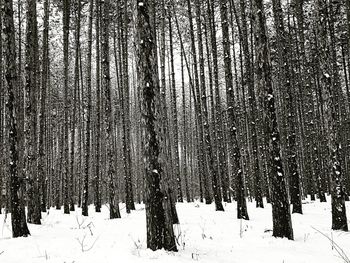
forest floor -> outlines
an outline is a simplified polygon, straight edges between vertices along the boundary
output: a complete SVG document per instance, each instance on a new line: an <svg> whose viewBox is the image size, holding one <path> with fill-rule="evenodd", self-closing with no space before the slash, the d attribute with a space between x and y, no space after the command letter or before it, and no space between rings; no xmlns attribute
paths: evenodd
<svg viewBox="0 0 350 263"><path fill-rule="evenodd" d="M122 219L108 220L108 207L104 205L102 213L95 213L92 206L89 211L90 217L82 217L80 208L68 215L64 215L62 211L53 209L43 215L42 226L30 225L31 237L11 239L10 218L9 214L5 222L4 215L0 215L0 263L24 262L31 263L38 262L83 263L94 262L98 263L111 262L164 262L168 263L183 262L195 262L266 263L314 263L336 263L347 262L339 254L342 250L350 259L350 233L331 231L331 211L330 202L322 203L303 200L304 215L292 215L295 241L272 238L272 222L271 207L268 203L265 209L255 208L255 203L248 202L249 221L236 220L236 204L225 204L225 212L216 212L213 205L206 205L198 203L192 203L176 204L181 224L175 227L179 252L171 253L163 250L155 252L146 249L146 232L145 211L143 205L137 205L137 209L129 215L125 213L125 205L121 204ZM350 203L347 202L348 219L350 217Z"/></svg>

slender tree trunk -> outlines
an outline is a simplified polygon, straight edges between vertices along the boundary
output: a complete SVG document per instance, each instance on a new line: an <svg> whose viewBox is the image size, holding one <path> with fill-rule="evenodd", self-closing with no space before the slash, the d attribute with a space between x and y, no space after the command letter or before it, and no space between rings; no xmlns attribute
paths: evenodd
<svg viewBox="0 0 350 263"><path fill-rule="evenodd" d="M199 165L199 174L201 178L202 176L204 187L204 195L206 204L209 204L213 201L210 195L209 186L207 164L204 138L203 119L201 100L197 98L195 105L196 114L197 118L198 136L198 143ZM198 69L197 64L197 58L195 44L194 29L192 17L192 12L191 1L187 0L188 15L189 19L190 26L191 48L192 55L193 59L194 75L194 86L197 92L199 91L199 85L200 85ZM193 92L193 96L201 97Z"/></svg>
<svg viewBox="0 0 350 263"><path fill-rule="evenodd" d="M175 178L177 186L177 202L183 202L183 197L181 180L180 171L180 167L179 144L179 138L178 134L179 130L178 128L177 105L176 85L175 82L175 68L174 64L173 39L172 19L170 11L168 16L169 34L169 48L170 52L171 78L171 90L170 95L171 93L172 108L171 106L172 112L173 130L174 144L174 148Z"/></svg>
<svg viewBox="0 0 350 263"><path fill-rule="evenodd" d="M146 200L147 240L147 247L153 250L162 249L173 251L177 250L173 233L166 231L166 212L163 206L163 194L161 190L161 176L164 172L159 158L160 150L160 140L162 135L157 132L161 130L162 124L160 120L161 106L161 97L159 84L156 54L157 50L156 45L154 21L152 16L155 12L151 12L151 1L145 0L137 0L137 20L136 25L138 49L137 60L137 67L140 86L142 93L142 102L144 145L144 154L146 173ZM170 239L172 243L165 242Z"/></svg>
<svg viewBox="0 0 350 263"><path fill-rule="evenodd" d="M36 136L37 93L38 89L38 43L36 5L36 0L27 0L27 8L26 17L27 21L26 28L26 59L25 76L26 80L25 87L25 127L24 131L25 137L25 176L28 181L28 223L41 224L41 217L40 194L39 179L37 172Z"/></svg>
<svg viewBox="0 0 350 263"><path fill-rule="evenodd" d="M123 121L123 149L124 167L126 203L126 209L128 213L132 210L135 210L134 200L133 196L132 177L132 171L131 148L130 125L130 108L129 104L130 100L129 95L130 91L128 67L128 23L129 19L128 10L128 1L124 0L122 21L123 19L122 28L122 49L123 57L122 55L123 85L122 92L121 96L123 96L123 109L122 113Z"/></svg>
<svg viewBox="0 0 350 263"><path fill-rule="evenodd" d="M272 189L272 205L273 227L273 236L278 237L286 237L289 239L293 239L293 232L290 211L290 207L288 199L284 174L281 157L280 144L280 136L277 121L274 93L272 80L270 54L268 43L266 24L266 19L262 0L254 0L255 28L256 58L256 64L259 65L257 69L257 78L258 88L261 93L261 96L264 96L265 115L266 130L269 137L269 145L271 164L271 176L270 174Z"/></svg>
<svg viewBox="0 0 350 263"><path fill-rule="evenodd" d="M47 119L46 109L47 97L47 86L49 70L49 48L48 46L49 42L48 38L49 32L49 0L45 0L44 5L44 26L43 35L42 70L42 75L40 101L39 127L39 141L38 150L39 154L38 167L39 178L41 185L41 211L46 213L46 208L47 202L46 198L47 182L48 179L44 169L49 167L48 163L44 167L45 160L45 147L44 143L45 133L45 128L48 129L47 125L45 126L45 122Z"/></svg>
<svg viewBox="0 0 350 263"><path fill-rule="evenodd" d="M96 20L95 24L96 36L96 112L97 115L96 120L96 138L97 136L96 145L96 154L95 173L94 180L95 202L95 212L101 212L101 203L100 180L100 176L101 154L100 150L101 136L101 101L100 78L100 0L96 0L96 4L95 8L96 10Z"/></svg>
<svg viewBox="0 0 350 263"><path fill-rule="evenodd" d="M182 107L183 123L182 121L183 129L183 154L182 158L183 170L183 175L185 182L185 190L186 200L187 202L191 202L193 201L190 194L189 187L188 178L189 174L188 167L188 137L187 139L188 134L188 130L186 111L186 95L185 91L184 70L184 55L182 49L181 50L181 77L182 99Z"/></svg>
<svg viewBox="0 0 350 263"><path fill-rule="evenodd" d="M64 59L63 57L64 69L64 157L64 161L63 190L64 196L63 200L64 206L64 214L70 214L69 201L69 191L68 187L69 175L69 131L69 122L68 118L69 114L69 104L68 99L69 79L69 34L70 12L70 0L63 0L63 53Z"/></svg>
<svg viewBox="0 0 350 263"><path fill-rule="evenodd" d="M11 216L12 232L12 237L25 237L31 234L30 233L26 221L23 199L23 178L20 178L18 174L18 148L16 120L16 115L14 107L15 103L15 88L18 82L18 77L16 67L15 32L13 13L13 0L8 0L3 3L3 25L5 60L5 77L7 84L7 100L6 104L8 109L8 116L7 121L9 136L9 149L10 154L9 158L10 190Z"/></svg>
<svg viewBox="0 0 350 263"><path fill-rule="evenodd" d="M222 194L224 202L231 202L228 195L229 191L229 179L227 161L227 151L224 138L224 121L220 91L219 84L219 78L217 42L216 34L215 17L212 11L213 1L207 1L208 12L209 22L209 29L211 37L211 47L213 59L213 68L215 95L215 99L216 133L217 138L216 138L218 146L219 172L221 177L222 185Z"/></svg>
<svg viewBox="0 0 350 263"><path fill-rule="evenodd" d="M247 86L249 95L248 99L250 108L250 123L251 133L252 155L253 166L252 169L253 174L252 175L255 181L255 189L256 207L260 207L263 208L263 204L261 184L260 171L258 153L258 147L257 128L256 126L258 122L257 113L258 113L257 104L255 96L254 85L254 77L252 68L251 63L251 54L249 49L248 38L248 34L246 12L246 6L244 0L240 0L241 22L241 27L242 29L240 38L241 38L243 50L244 58L244 78L241 85Z"/></svg>
<svg viewBox="0 0 350 263"><path fill-rule="evenodd" d="M162 2L161 13L161 42L160 46L161 52L160 51L161 75L161 109L162 127L163 141L161 147L162 151L167 161L165 161L164 176L165 179L163 184L165 188L165 201L162 201L164 205L168 206L166 198L168 198L170 203L171 219L173 224L178 224L179 222L175 204L176 200L175 196L176 193L171 186L173 183L174 176L173 175L173 167L171 147L170 131L169 127L170 127L168 115L168 109L166 101L166 88L165 65L165 60L166 56L165 49L166 48L165 41L166 10L166 6L163 0ZM168 239L170 243L172 242L170 237L170 239ZM167 210L166 212L166 219L167 217Z"/></svg>
<svg viewBox="0 0 350 263"><path fill-rule="evenodd" d="M74 175L75 147L75 136L76 120L77 102L79 82L79 57L80 35L80 21L81 5L80 0L78 0L78 3L75 3L75 11L74 9L75 17L75 54L74 77L74 83L73 100L72 105L73 103L73 111L71 117L71 129L70 152L70 177L69 181L70 203L70 211L75 211L75 204L74 181Z"/></svg>
<svg viewBox="0 0 350 263"><path fill-rule="evenodd" d="M288 160L288 168L290 176L290 188L291 202L293 206L293 213L298 213L302 214L302 208L300 188L300 180L298 171L297 156L296 136L294 102L294 94L291 79L291 75L290 62L287 55L289 47L283 20L283 14L280 0L272 0L273 4L274 22L276 30L277 40L277 46L279 62L279 67L278 71L281 78L281 85L283 85L287 94L286 103L286 109L288 113L288 128L287 132L288 150L287 156Z"/></svg>
<svg viewBox="0 0 350 263"><path fill-rule="evenodd" d="M249 220L249 219L244 192L244 181L242 171L241 160L241 156L238 144L237 133L237 121L235 113L234 104L234 94L233 85L232 70L229 39L228 19L227 12L227 0L220 1L220 9L222 25L223 44L224 52L225 77L228 112L229 144L229 152L233 166L236 182L237 215L237 219L242 219Z"/></svg>
<svg viewBox="0 0 350 263"><path fill-rule="evenodd" d="M113 136L115 136L113 124L111 96L111 88L110 67L109 44L109 35L110 17L109 19L110 11L110 0L106 0L101 3L102 11L102 55L102 85L104 96L105 127L106 135L105 139L107 143L107 173L109 181L109 189L110 219L120 218L119 203L119 197L117 193L116 185L115 168L114 166L115 162L115 146Z"/></svg>
<svg viewBox="0 0 350 263"><path fill-rule="evenodd" d="M218 179L217 170L215 167L215 163L211 140L209 123L208 116L208 111L206 91L204 65L203 45L202 41L201 16L201 8L200 1L196 0L196 8L197 30L197 36L199 53L200 83L196 88L197 101L202 100L202 113L204 133L205 149L206 149L208 164L209 171L212 182L212 186L214 195L215 206L217 211L224 211L224 209L221 200L221 192L218 183Z"/></svg>
<svg viewBox="0 0 350 263"><path fill-rule="evenodd" d="M88 23L89 27L88 28L88 43L87 66L87 76L86 74L87 81L86 106L85 104L86 110L86 119L85 142L85 155L84 178L83 202L82 207L82 213L84 216L88 216L88 209L89 187L90 157L91 147L91 143L90 139L91 133L91 79L92 70L91 67L92 61L91 63L92 53L92 36L93 14L93 0L90 0L89 14ZM79 11L80 13L80 8Z"/></svg>
<svg viewBox="0 0 350 263"><path fill-rule="evenodd" d="M330 164L332 168L331 181L332 213L332 230L339 230L348 231L345 202L344 196L343 173L341 164L340 117L338 108L339 100L340 83L339 82L339 71L337 61L335 31L335 20L339 15L338 11L339 7L336 3L330 2L329 4L323 0L318 0L318 18L320 22L318 32L318 37L321 41L320 53L324 54L321 67L323 78L323 85L325 97L325 101L327 105L328 110L326 114L326 118L329 130L328 134L330 158ZM328 48L325 39L326 30L325 25L329 27L330 44ZM330 52L326 53L326 49ZM331 57L327 58L327 54ZM327 73L331 71L331 75Z"/></svg>
<svg viewBox="0 0 350 263"><path fill-rule="evenodd" d="M5 104L5 93L3 79L3 40L0 36L0 152L5 152L6 149L5 144L5 111L6 113ZM3 154L0 157L0 215L2 212L2 208L5 203L6 199L5 189L4 185L6 184L5 169L5 161L4 163L5 158ZM2 8L0 8L0 29L4 28L3 27L3 15ZM2 36L2 30L0 31L0 35Z"/></svg>

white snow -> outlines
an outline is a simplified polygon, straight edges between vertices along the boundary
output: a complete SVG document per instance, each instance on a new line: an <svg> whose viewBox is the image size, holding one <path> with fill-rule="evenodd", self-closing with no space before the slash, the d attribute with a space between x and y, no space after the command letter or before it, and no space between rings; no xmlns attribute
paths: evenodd
<svg viewBox="0 0 350 263"><path fill-rule="evenodd" d="M89 263L94 262L164 262L169 263L188 262L259 263L313 263L339 263L343 262L329 240L322 235L317 229L334 240L350 258L350 233L331 231L331 215L330 200L326 203L312 202L308 200L303 205L304 215L292 214L295 241L284 239L277 239L272 237L272 229L271 206L265 204L266 208L262 209L255 208L255 203L248 202L249 221L236 220L236 204L225 204L225 212L216 212L213 205L207 205L199 203L192 203L176 204L181 224L175 227L175 231L179 244L177 253L167 252L163 250L155 252L146 249L146 228L145 211L143 205L136 205L137 210L128 215L125 212L125 205L121 204L122 219L108 220L108 207L104 205L102 213L95 213L92 205L89 211L90 217L82 217L80 209L68 215L64 215L62 211L51 209L48 214L43 214L42 226L30 225L31 237L11 239L10 222L10 214L4 224L4 214L0 215L0 263L31 262ZM347 201L347 211L350 211L350 205Z"/></svg>

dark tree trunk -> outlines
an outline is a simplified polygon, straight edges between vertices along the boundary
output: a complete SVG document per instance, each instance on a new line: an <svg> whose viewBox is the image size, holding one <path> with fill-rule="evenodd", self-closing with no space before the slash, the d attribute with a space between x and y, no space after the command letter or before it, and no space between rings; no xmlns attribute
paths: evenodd
<svg viewBox="0 0 350 263"><path fill-rule="evenodd" d="M46 212L47 201L46 198L47 183L48 179L47 175L45 172L45 168L48 169L50 165L47 163L46 167L44 166L45 160L45 145L44 140L47 135L45 136L47 125L45 127L45 122L47 119L46 109L47 97L47 87L49 71L49 42L48 38L49 34L49 1L45 0L44 5L44 26L43 35L42 70L42 78L40 100L39 128L39 140L38 151L39 155L38 166L38 176L40 181L41 187L41 211Z"/></svg>
<svg viewBox="0 0 350 263"><path fill-rule="evenodd" d="M69 79L69 34L70 12L70 0L63 0L63 48L64 84L64 159L63 157L64 163L63 188L64 198L63 196L64 210L65 215L70 213L69 200L69 189L68 185L69 177L69 122L68 118L69 114L69 104L68 99Z"/></svg>
<svg viewBox="0 0 350 263"><path fill-rule="evenodd" d="M202 113L204 133L205 148L207 155L208 166L211 180L212 180L212 185L214 196L215 205L217 211L224 211L224 209L221 200L221 192L218 183L218 179L217 170L215 166L215 163L211 140L209 123L208 116L208 111L205 80L204 63L203 47L202 40L201 17L201 5L199 0L196 0L196 11L197 31L197 35L199 54L200 81L200 85L197 85L196 88L197 101L202 101Z"/></svg>
<svg viewBox="0 0 350 263"><path fill-rule="evenodd" d="M302 208L300 188L300 180L298 171L297 156L296 133L295 123L294 96L293 88L291 80L291 75L290 62L287 55L289 51L287 38L283 20L283 14L280 0L273 0L273 4L274 22L276 30L277 40L277 47L279 62L279 67L278 71L281 79L281 86L282 84L287 94L286 103L286 109L288 113L288 128L287 132L288 150L287 156L288 160L288 168L290 176L290 188L291 202L293 206L293 213L298 213L302 214Z"/></svg>
<svg viewBox="0 0 350 263"><path fill-rule="evenodd" d="M86 108L86 119L85 142L85 155L84 178L84 184L82 210L82 215L88 216L89 187L90 160L91 144L90 138L91 136L91 96L92 98L91 91L91 79L92 71L91 67L92 61L91 62L92 54L92 36L93 14L93 0L90 0L89 14L88 23L88 42L87 65L87 73L86 77L87 81L86 102L85 106ZM80 14L80 8L77 9ZM79 1L79 7L80 7L80 1ZM78 14L78 15L80 19L80 15Z"/></svg>
<svg viewBox="0 0 350 263"><path fill-rule="evenodd" d="M136 26L138 47L137 62L137 66L139 81L139 86L142 91L142 104L144 144L144 156L146 172L146 200L147 240L147 247L153 250L162 249L173 251L177 250L173 234L169 236L170 233L166 231L166 212L163 206L163 202L164 194L161 190L161 183L163 171L159 154L160 154L160 141L162 136L159 132L162 126L160 117L161 107L161 97L157 70L155 29L151 9L151 1L145 0L137 0L137 19ZM172 245L165 240L172 239Z"/></svg>
<svg viewBox="0 0 350 263"><path fill-rule="evenodd" d="M0 39L0 152L4 152L6 150L5 143L5 111L6 113L5 104L5 93L3 79L3 41L2 37ZM5 192L4 187L5 182L6 184L5 175L5 164L4 159L5 161L4 155L1 155L0 158L0 215L2 212L2 208L7 198ZM0 29L3 29L2 28L3 22L2 24L3 20L2 8L0 8ZM2 36L2 30L0 31L0 35Z"/></svg>
<svg viewBox="0 0 350 263"><path fill-rule="evenodd" d="M267 136L269 136L269 149L271 161L271 175L270 175L272 190L272 205L273 227L273 236L278 237L286 237L289 239L293 239L293 232L290 211L290 207L288 199L284 174L281 157L280 142L280 136L277 121L274 93L272 80L270 54L267 37L266 20L264 11L263 0L254 0L255 26L256 60L256 64L259 65L257 69L257 78L258 88L264 98L265 118Z"/></svg>
<svg viewBox="0 0 350 263"><path fill-rule="evenodd" d="M7 123L9 135L9 147L10 153L9 157L10 191L11 215L12 231L12 237L25 237L31 234L27 226L23 199L23 178L20 178L18 174L18 148L16 120L16 115L14 107L15 103L15 88L18 82L18 79L16 67L15 32L13 13L13 0L8 0L3 3L3 25L5 61L5 77L7 84L7 103L8 113Z"/></svg>
<svg viewBox="0 0 350 263"><path fill-rule="evenodd" d="M330 162L332 172L331 177L332 216L332 230L339 230L348 231L348 226L347 222L345 201L344 197L343 170L341 164L341 145L340 130L341 126L340 121L340 116L338 108L339 104L339 93L341 89L339 81L339 71L337 62L335 30L335 21L339 16L339 6L335 3L332 2L328 4L323 0L318 0L318 18L320 22L318 32L318 38L322 40L320 44L323 58L321 67L323 78L323 85L325 97L325 101L327 105L326 117L329 127L328 138L329 142ZM328 47L324 37L327 29L322 26L328 25L329 29L330 43ZM327 73L331 71L331 75ZM327 53L330 56L327 58ZM321 24L323 20L325 23Z"/></svg>
<svg viewBox="0 0 350 263"><path fill-rule="evenodd" d="M122 22L122 51L123 55L122 57L123 85L121 93L123 105L123 109L121 113L123 120L123 150L125 185L125 192L126 210L128 213L132 210L135 210L134 200L133 196L132 177L132 172L131 149L130 126L130 108L129 104L130 100L129 95L130 91L128 67L128 23L129 19L128 10L128 1L124 0L123 9L123 16L121 16Z"/></svg>
<svg viewBox="0 0 350 263"><path fill-rule="evenodd" d="M244 191L244 182L242 170L241 160L241 156L238 144L237 133L237 121L235 112L234 101L234 92L233 87L232 68L230 51L229 30L228 26L227 5L227 0L220 1L220 6L222 26L223 43L224 53L225 77L226 88L227 104L228 125L229 133L229 152L231 160L233 163L233 172L235 176L236 184L237 213L237 218L242 219L249 220L245 196Z"/></svg>
<svg viewBox="0 0 350 263"><path fill-rule="evenodd" d="M177 100L175 78L174 55L173 48L174 50L173 43L173 33L171 17L170 12L168 16L169 34L169 46L170 54L171 76L171 90L170 95L171 93L172 108L171 106L172 112L173 132L174 142L174 146L175 178L177 186L177 202L183 202L183 197L181 181L180 172L180 167L179 144L179 137L178 133L179 131L178 127L177 106Z"/></svg>
<svg viewBox="0 0 350 263"><path fill-rule="evenodd" d="M109 49L109 45L110 7L110 0L106 0L101 3L102 11L102 77L102 85L104 96L105 127L106 135L105 133L105 138L107 150L107 170L109 189L109 199L110 219L120 218L119 203L119 198L116 187L115 166L114 168L115 160L115 146L113 137L115 136L114 129L112 112L111 93L110 63Z"/></svg>
<svg viewBox="0 0 350 263"><path fill-rule="evenodd" d="M218 53L217 41L216 34L216 30L215 17L212 11L213 2L207 1L209 22L209 29L211 36L211 45L213 61L214 89L215 87L215 114L216 118L215 122L218 151L219 171L221 178L222 192L223 200L226 202L230 202L229 195L229 180L227 160L227 149L225 144L224 133L224 116L222 106L219 84Z"/></svg>
<svg viewBox="0 0 350 263"><path fill-rule="evenodd" d="M186 111L186 94L185 90L184 73L184 55L182 49L181 50L181 77L182 99L182 106L183 124L182 122L183 128L183 154L182 158L183 170L183 175L185 182L185 187L186 201L188 202L192 202L193 200L190 194L189 178L188 178L190 174L188 168L188 141L189 141L187 137L188 135L188 130Z"/></svg>
<svg viewBox="0 0 350 263"><path fill-rule="evenodd" d="M74 10L76 23L75 21L75 54L74 77L74 83L73 100L72 105L73 103L73 111L71 117L71 129L70 152L70 177L69 181L70 203L70 211L75 211L75 202L74 181L75 175L74 171L75 155L75 131L77 118L76 118L78 90L80 78L79 80L79 62L80 40L80 24L81 4L79 0L77 5L77 2Z"/></svg>
<svg viewBox="0 0 350 263"><path fill-rule="evenodd" d="M207 163L207 158L205 148L204 136L203 121L202 105L201 100L197 98L195 105L196 117L197 121L198 137L198 143L199 167L199 175L202 179L204 186L203 185L204 191L204 195L206 204L210 204L212 201L210 194L209 187ZM191 1L187 0L188 15L189 19L190 26L191 48L192 55L193 59L194 77L194 85L196 92L199 91L199 86L200 84L198 71L196 50L195 45L194 29L192 17L192 12ZM193 91L194 98L200 96Z"/></svg>
<svg viewBox="0 0 350 263"><path fill-rule="evenodd" d="M27 21L26 30L26 58L25 77L26 81L25 86L25 130L24 128L25 152L25 176L28 181L28 223L41 224L40 188L37 170L36 131L37 98L38 84L38 38L37 27L36 0L27 0L27 8L26 17Z"/></svg>
<svg viewBox="0 0 350 263"><path fill-rule="evenodd" d="M96 138L97 136L96 145L96 160L95 167L94 186L95 196L94 194L95 206L95 212L101 212L101 203L100 180L100 176L101 154L101 150L100 146L102 133L101 135L101 98L100 75L100 0L96 0L96 7L95 5L96 13L96 20L95 24L96 36L96 112Z"/></svg>
<svg viewBox="0 0 350 263"><path fill-rule="evenodd" d="M250 124L251 132L252 154L253 168L252 166L253 174L252 175L255 181L255 189L256 207L260 207L263 208L263 204L261 184L260 171L258 153L257 122L258 124L257 112L258 114L257 104L255 96L254 85L254 78L253 71L251 63L251 54L249 49L248 38L248 34L246 14L246 9L245 0L240 0L241 20L241 36L240 36L242 43L244 58L244 78L241 85L247 86L248 90L249 98L248 98L250 109Z"/></svg>

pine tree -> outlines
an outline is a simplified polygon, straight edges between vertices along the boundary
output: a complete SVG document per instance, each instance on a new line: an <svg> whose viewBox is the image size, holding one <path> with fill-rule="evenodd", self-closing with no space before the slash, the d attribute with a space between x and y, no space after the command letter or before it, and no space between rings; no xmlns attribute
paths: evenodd
<svg viewBox="0 0 350 263"><path fill-rule="evenodd" d="M36 1L32 0L27 0L27 8L26 17L27 21L26 26L26 55L25 80L25 127L24 131L25 135L25 175L28 182L28 196L29 200L28 209L28 222L35 224L41 224L41 213L39 185L40 184L37 172L37 165L36 142L37 134L36 130L37 124L37 120L36 116L37 112L38 73L38 39L36 13Z"/></svg>
<svg viewBox="0 0 350 263"><path fill-rule="evenodd" d="M294 94L291 80L290 63L288 56L286 57L288 45L283 19L283 14L280 0L273 0L273 9L277 40L277 46L279 62L279 70L282 81L281 85L283 85L287 93L286 103L286 107L288 114L288 133L287 137L288 143L288 168L290 175L290 185L291 202L293 206L293 213L298 213L302 214L302 209L300 187L300 180L298 171L296 141L295 115L294 104Z"/></svg>
<svg viewBox="0 0 350 263"><path fill-rule="evenodd" d="M3 14L3 28L5 61L5 78L7 85L7 100L6 104L8 109L7 114L9 138L9 154L10 193L11 213L12 235L14 237L25 237L31 234L30 233L27 225L23 200L23 178L20 177L18 173L18 140L17 136L16 113L14 108L15 102L15 88L18 82L17 70L16 69L15 31L13 15L13 0L4 1L2 8Z"/></svg>
<svg viewBox="0 0 350 263"><path fill-rule="evenodd" d="M270 177L272 188L272 205L273 227L273 236L278 237L286 237L289 239L293 239L293 232L288 198L281 156L280 137L277 120L275 101L270 58L270 51L268 43L266 24L266 20L263 2L262 0L254 0L255 30L256 56L256 62L258 66L257 71L257 81L258 87L261 91L262 96L264 96L265 118L267 136L269 136L269 148L271 168L271 173Z"/></svg>
<svg viewBox="0 0 350 263"><path fill-rule="evenodd" d="M96 0L95 4L96 16L95 26L96 36L96 112L96 135L97 139L96 144L96 157L95 170L94 183L94 187L95 195L94 193L95 203L95 212L101 212L101 203L100 180L100 175L101 153L101 146L100 148L101 140L101 99L100 76L100 0Z"/></svg>
<svg viewBox="0 0 350 263"><path fill-rule="evenodd" d="M173 233L166 230L166 212L163 206L163 202L164 194L161 190L163 168L159 159L160 149L160 144L162 136L159 132L161 129L161 122L159 116L161 109L161 100L156 55L157 50L156 45L154 22L154 12L151 12L152 2L147 0L137 0L137 20L136 24L137 38L137 67L139 82L139 87L141 88L142 96L143 129L145 170L146 171L145 180L145 187L146 193L145 197L146 209L147 233L147 247L153 250L162 249L173 251L177 250ZM173 242L167 242L168 238Z"/></svg>
<svg viewBox="0 0 350 263"><path fill-rule="evenodd" d="M88 216L89 186L90 161L91 143L90 139L91 137L91 108L92 100L91 95L91 79L92 71L91 67L92 61L92 36L93 14L93 0L90 0L89 14L88 43L87 66L87 85L86 106L85 104L87 114L86 119L85 142L85 156L84 179L83 202L82 209L82 213L84 216ZM80 0L79 1L79 5L78 12L80 12Z"/></svg>
<svg viewBox="0 0 350 263"><path fill-rule="evenodd" d="M130 125L130 89L128 67L128 54L129 56L128 47L128 27L129 23L128 6L128 1L124 0L122 8L123 12L121 16L122 24L121 32L122 50L122 57L123 85L121 93L123 110L122 109L123 127L123 150L125 185L126 203L126 207L128 214L131 210L135 210L134 200L133 196L132 177L132 171L131 148Z"/></svg>
<svg viewBox="0 0 350 263"><path fill-rule="evenodd" d="M64 196L63 200L64 206L64 214L70 214L69 201L69 191L68 187L69 175L69 115L69 104L68 99L69 79L69 35L70 13L70 0L63 0L63 51L64 59L63 57L64 77L64 158L63 156L64 163L63 188Z"/></svg>
<svg viewBox="0 0 350 263"><path fill-rule="evenodd" d="M238 145L237 132L237 121L235 112L234 108L234 92L233 87L232 68L230 52L228 24L227 9L227 1L222 1L220 4L220 8L222 28L223 41L224 53L225 77L226 88L227 104L228 107L227 112L228 118L227 122L229 131L229 152L231 160L233 163L233 167L235 176L236 184L237 213L237 218L249 220L249 219L244 191L244 183L241 162L241 157L240 150Z"/></svg>
<svg viewBox="0 0 350 263"><path fill-rule="evenodd" d="M111 83L110 72L109 40L110 12L110 0L105 1L101 3L102 15L102 36L101 34L102 42L101 48L102 58L102 86L104 98L105 126L105 131L106 135L105 139L107 144L107 169L106 169L108 177L109 190L109 201L110 219L120 218L119 202L119 198L116 187L115 166L115 146L113 137L115 133L114 134L114 129L112 113Z"/></svg>
<svg viewBox="0 0 350 263"><path fill-rule="evenodd" d="M45 123L47 120L47 115L46 110L48 82L49 68L49 39L49 17L50 13L49 8L49 1L45 0L44 5L44 24L43 37L42 56L43 60L42 65L41 84L40 103L39 125L39 129L38 152L39 156L37 164L38 173L38 177L41 184L41 192L40 190L41 198L41 211L46 212L47 201L46 197L47 183L47 175L45 169L49 168L45 165L45 140L46 136Z"/></svg>

